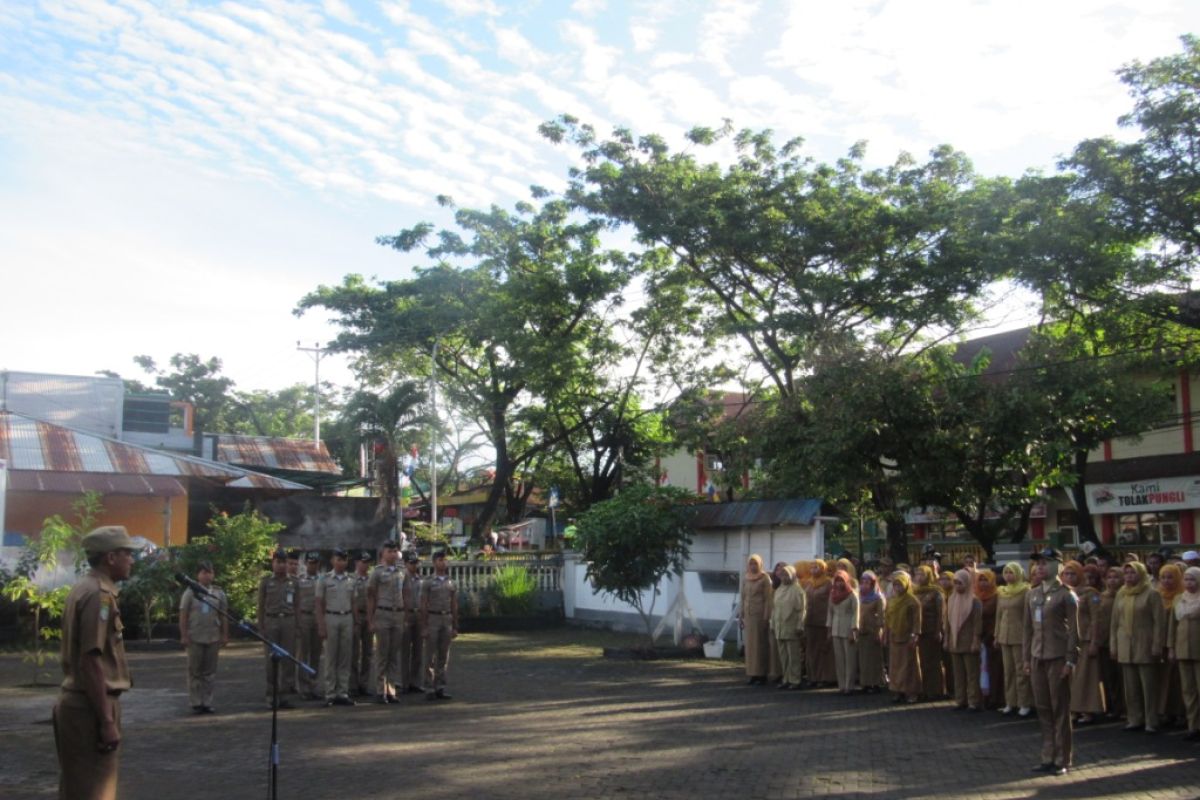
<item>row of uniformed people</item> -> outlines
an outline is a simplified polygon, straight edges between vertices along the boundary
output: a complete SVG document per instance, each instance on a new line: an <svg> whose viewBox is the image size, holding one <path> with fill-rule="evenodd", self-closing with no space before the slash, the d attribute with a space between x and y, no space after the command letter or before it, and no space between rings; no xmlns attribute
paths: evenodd
<svg viewBox="0 0 1200 800"><path fill-rule="evenodd" d="M449 576L444 552L434 554L434 576L421 580L417 554L406 552L402 568L397 543L389 540L381 548L380 563L370 570L370 553L360 554L354 575L346 573L347 555L344 550L334 550L331 571L320 575L318 553L307 554L305 575L299 576L297 554L275 551L271 574L263 578L259 588L259 626L266 637L287 647L294 642L297 658L317 671L316 678L303 669L279 668L278 685L281 708L291 707L287 697L297 692L306 699L324 699L328 705L354 705L351 694L374 694L376 703L398 703L398 694L426 691L429 699L448 699L445 689L450 642L457 634L458 606L457 591ZM265 650L268 704L271 700L274 664L269 649Z"/></svg>
<svg viewBox="0 0 1200 800"><path fill-rule="evenodd" d="M1136 560L1117 568L1098 563L1062 562L1061 555L1050 549L1034 565L1029 583L1019 563L1006 564L999 588L994 571L969 563L956 573L938 573L936 559L915 569L881 566L882 579L867 571L858 587L853 564L846 560L800 564L810 577L799 581L796 568L779 563L773 576L765 576L761 559L752 556L743 585L741 611L746 637L746 667L750 683L764 683L779 674L782 688L797 688L805 671L813 685L826 682L820 659L830 657L839 690L850 693L858 680L866 691L881 684L884 649L889 663L887 680L898 702L940 698L951 691L959 709L982 710L984 699L981 683L1000 712L1029 716L1036 704L1048 744L1042 768L1059 772L1070 766L1069 738L1072 721L1088 722L1119 709L1122 694L1129 695L1126 730L1156 732L1163 712L1187 722L1189 740L1200 740L1200 568L1181 563L1151 564L1157 576ZM1043 617L1060 601L1069 611L1053 628L1043 628ZM1037 668L1053 660L1057 674Z"/></svg>

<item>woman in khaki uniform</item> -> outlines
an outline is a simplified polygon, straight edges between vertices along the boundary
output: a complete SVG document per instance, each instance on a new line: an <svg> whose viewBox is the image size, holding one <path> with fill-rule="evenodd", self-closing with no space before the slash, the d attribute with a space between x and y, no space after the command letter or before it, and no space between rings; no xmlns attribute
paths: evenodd
<svg viewBox="0 0 1200 800"><path fill-rule="evenodd" d="M770 628L781 663L782 689L800 689L803 677L803 646L802 642L804 617L806 608L806 597L797 582L795 569L789 565L785 565L780 569L780 588L774 592Z"/></svg>
<svg viewBox="0 0 1200 800"><path fill-rule="evenodd" d="M1165 636L1164 613L1160 596L1151 589L1148 571L1143 563L1133 561L1123 567L1124 586L1117 592L1110 628L1110 650L1121 665L1127 714L1126 731L1136 731L1144 728L1149 733L1156 733L1158 726L1158 666L1163 650Z"/></svg>
<svg viewBox="0 0 1200 800"><path fill-rule="evenodd" d="M922 678L922 693L924 700L936 700L946 697L946 686L942 661L943 651L943 623L945 611L945 600L932 569L927 564L917 567L914 576L914 592L921 606L922 617L920 638L918 645Z"/></svg>
<svg viewBox="0 0 1200 800"><path fill-rule="evenodd" d="M832 685L837 679L833 663L832 645L829 634L828 619L829 596L832 586L825 561L816 560L810 563L809 583L805 590L807 597L807 614L805 622L805 659L808 681L812 684L820 686Z"/></svg>
<svg viewBox="0 0 1200 800"><path fill-rule="evenodd" d="M1164 627L1164 656L1159 675L1159 700L1158 709L1160 721L1164 727L1170 728L1175 726L1186 717L1179 671L1169 660L1166 653L1170 640L1166 630L1173 613L1175 603L1183 591L1183 571L1177 564L1165 564L1160 568L1156 590L1161 597L1164 611L1162 623Z"/></svg>
<svg viewBox="0 0 1200 800"><path fill-rule="evenodd" d="M879 693L885 685L883 640L885 621L886 600L877 587L878 581L876 574L869 570L863 573L860 580L859 595L859 633L857 645L857 652L860 684L865 693Z"/></svg>
<svg viewBox="0 0 1200 800"><path fill-rule="evenodd" d="M1179 672L1186 709L1188 732L1184 738L1188 741L1200 741L1200 567L1189 567L1183 577L1184 592L1177 599L1168 622L1168 647L1170 660Z"/></svg>
<svg viewBox="0 0 1200 800"><path fill-rule="evenodd" d="M769 663L769 623L771 615L773 588L770 580L763 568L763 559L757 553L749 558L742 585L739 618L744 634L745 668L749 683L766 685Z"/></svg>
<svg viewBox="0 0 1200 800"><path fill-rule="evenodd" d="M943 639L945 651L950 655L954 677L954 696L957 709L977 712L982 710L982 698L979 685L982 624L982 604L971 591L972 579L971 573L964 569L954 574L952 591L944 617Z"/></svg>
<svg viewBox="0 0 1200 800"><path fill-rule="evenodd" d="M911 704L917 702L922 686L920 658L918 643L921 630L922 618L920 603L913 594L910 577L906 573L898 571L893 573L892 596L888 598L885 614L886 623L884 637L889 659L888 675L890 688L895 694L893 702L897 703L906 701Z"/></svg>
<svg viewBox="0 0 1200 800"><path fill-rule="evenodd" d="M1061 581L1074 591L1078 599L1079 660L1071 675L1071 713L1076 716L1075 724L1082 725L1092 724L1097 716L1103 716L1104 710L1098 659L1092 652L1091 644L1095 633L1095 610L1100 602L1100 593L1084 580L1084 567L1077 561L1072 560L1065 564L1061 573Z"/></svg>
<svg viewBox="0 0 1200 800"><path fill-rule="evenodd" d="M839 692L844 695L852 694L857 682L857 641L859 622L859 598L852 585L852 577L843 569L838 569L834 576L828 604L827 621L835 658L835 669Z"/></svg>
<svg viewBox="0 0 1200 800"><path fill-rule="evenodd" d="M1025 571L1018 562L1008 562L1001 573L1006 584L998 587L996 642L1000 650L1003 668L1005 705L999 712L1006 715L1016 712L1024 718L1032 714L1033 698L1029 676L1024 673L1022 648L1025 605L1030 585L1025 579Z"/></svg>
<svg viewBox="0 0 1200 800"><path fill-rule="evenodd" d="M1095 651L1095 657L1098 663L1107 715L1118 718L1124 714L1123 685L1121 669L1109 647L1110 642L1108 632L1111 628L1112 614L1117 593L1123 584L1123 575L1121 567L1108 567L1102 576L1100 599L1093 612L1093 632L1090 650Z"/></svg>
<svg viewBox="0 0 1200 800"><path fill-rule="evenodd" d="M981 692L984 699L984 708L995 710L1002 707L1004 700L1003 660L995 642L996 621L998 604L996 585L996 575L991 568L985 567L976 571L974 578L974 593L981 603L981 616L982 620L980 658Z"/></svg>

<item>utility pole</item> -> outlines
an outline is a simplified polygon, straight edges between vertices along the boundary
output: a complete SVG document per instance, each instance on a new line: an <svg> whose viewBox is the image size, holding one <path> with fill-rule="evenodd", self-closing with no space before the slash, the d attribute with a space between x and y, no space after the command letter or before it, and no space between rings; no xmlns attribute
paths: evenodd
<svg viewBox="0 0 1200 800"><path fill-rule="evenodd" d="M314 442L319 445L320 441L320 361L327 351L316 342L312 348L301 346L301 342L297 340L297 350L308 353L315 363L315 376L314 387L315 403L314 426Z"/></svg>
<svg viewBox="0 0 1200 800"><path fill-rule="evenodd" d="M431 354L430 395L432 406L432 427L430 445L431 506L430 515L431 526L435 534L437 531L437 502L438 498L436 464L437 428L438 423L437 404L436 362L438 341L435 337Z"/></svg>

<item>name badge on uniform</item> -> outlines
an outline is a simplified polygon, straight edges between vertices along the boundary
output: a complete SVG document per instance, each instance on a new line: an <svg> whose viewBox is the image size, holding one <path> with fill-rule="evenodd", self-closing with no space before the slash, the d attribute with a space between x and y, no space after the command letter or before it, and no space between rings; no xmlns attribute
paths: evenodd
<svg viewBox="0 0 1200 800"><path fill-rule="evenodd" d="M1033 618L1035 623L1041 624L1043 620L1043 611L1042 606L1039 605L1034 607L1033 614Z"/></svg>
<svg viewBox="0 0 1200 800"><path fill-rule="evenodd" d="M210 606L206 603L201 603L201 614L210 614Z"/></svg>
<svg viewBox="0 0 1200 800"><path fill-rule="evenodd" d="M108 621L110 614L109 598L105 595L101 595L101 601L99 615L101 621Z"/></svg>
<svg viewBox="0 0 1200 800"><path fill-rule="evenodd" d="M288 604L294 604L294 592L290 591L286 591L286 598L285 602Z"/></svg>

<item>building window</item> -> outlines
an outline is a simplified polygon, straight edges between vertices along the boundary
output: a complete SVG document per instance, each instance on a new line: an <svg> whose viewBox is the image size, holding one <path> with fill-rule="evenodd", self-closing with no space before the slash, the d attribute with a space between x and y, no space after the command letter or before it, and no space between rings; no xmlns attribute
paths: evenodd
<svg viewBox="0 0 1200 800"><path fill-rule="evenodd" d="M1117 545L1139 545L1178 544L1180 540L1179 535L1179 513L1174 511L1149 512L1138 514L1122 515L1118 518Z"/></svg>
<svg viewBox="0 0 1200 800"><path fill-rule="evenodd" d="M1074 509L1057 510L1057 528L1060 539L1060 544L1065 545L1078 545L1078 522L1077 513Z"/></svg>

